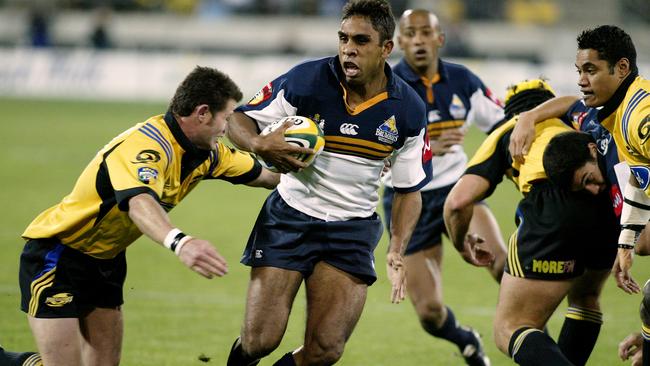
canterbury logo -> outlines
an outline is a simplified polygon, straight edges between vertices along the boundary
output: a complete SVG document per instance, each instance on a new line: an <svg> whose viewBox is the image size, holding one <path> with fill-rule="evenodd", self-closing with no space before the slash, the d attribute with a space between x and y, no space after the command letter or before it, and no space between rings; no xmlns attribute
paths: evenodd
<svg viewBox="0 0 650 366"><path fill-rule="evenodd" d="M73 301L73 295L69 293L59 293L47 298L45 301L45 304L51 307L61 307Z"/></svg>
<svg viewBox="0 0 650 366"><path fill-rule="evenodd" d="M349 123L345 123L340 126L340 131L342 134L349 135L353 135L353 136L358 134L357 130L360 126L353 124Z"/></svg>

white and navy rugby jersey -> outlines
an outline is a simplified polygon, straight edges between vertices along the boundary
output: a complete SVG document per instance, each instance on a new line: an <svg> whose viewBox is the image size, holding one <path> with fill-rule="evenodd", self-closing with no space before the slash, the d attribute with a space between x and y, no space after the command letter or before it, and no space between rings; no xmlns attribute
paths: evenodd
<svg viewBox="0 0 650 366"><path fill-rule="evenodd" d="M431 179L431 154L425 132L426 124L424 103L406 83L393 75L390 65L386 64L385 71L388 80L386 91L351 109L346 102L346 92L342 82L344 78L337 56L302 63L268 84L247 103L236 110L256 120L259 130L283 117L293 115L306 116L319 123L324 132L326 144L323 151L308 168L296 173L283 174L278 189L281 196L290 206L310 216L329 221L345 220L357 217L367 217L374 213L379 199L378 190L385 157L392 160L393 179L392 183L397 192L411 192L423 188Z"/></svg>
<svg viewBox="0 0 650 366"><path fill-rule="evenodd" d="M439 60L438 73L432 81L418 75L403 58L393 69L394 73L408 83L426 104L427 116L427 133L432 140L437 138L444 130L463 128L467 128L474 123L479 129L487 133L494 129L494 126L504 118L502 106L478 77L464 66ZM462 146L453 146L450 152L442 156L434 156L432 161L433 171L433 180L422 190L430 190L446 186L455 183L464 172L468 160ZM385 183L390 186L390 179Z"/></svg>

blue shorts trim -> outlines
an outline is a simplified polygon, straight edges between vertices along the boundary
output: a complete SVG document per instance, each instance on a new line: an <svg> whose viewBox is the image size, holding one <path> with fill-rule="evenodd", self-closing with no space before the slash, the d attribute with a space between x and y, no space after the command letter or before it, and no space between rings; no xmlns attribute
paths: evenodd
<svg viewBox="0 0 650 366"><path fill-rule="evenodd" d="M381 220L376 213L367 218L361 218L342 221L325 221L305 214L289 206L281 197L277 191L273 191L264 203L251 233L241 260L243 264L254 267L271 266L301 272L304 277L309 277L318 262L323 261L360 279L369 285L375 282L377 277L374 266L374 252L383 232Z"/></svg>

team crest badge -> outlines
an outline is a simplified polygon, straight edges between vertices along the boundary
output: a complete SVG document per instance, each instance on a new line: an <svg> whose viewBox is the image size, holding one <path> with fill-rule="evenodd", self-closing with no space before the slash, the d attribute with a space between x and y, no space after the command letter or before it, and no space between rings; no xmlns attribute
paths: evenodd
<svg viewBox="0 0 650 366"><path fill-rule="evenodd" d="M143 183L148 184L153 184L156 180L158 176L158 172L156 169L148 167L142 167L137 170L138 175L138 179Z"/></svg>
<svg viewBox="0 0 650 366"><path fill-rule="evenodd" d="M260 91L255 94L247 104L253 106L257 105L267 100L271 97L273 91L272 84L273 83L268 83L270 84L265 85Z"/></svg>
<svg viewBox="0 0 650 366"><path fill-rule="evenodd" d="M454 93L449 109L449 111L451 115L454 119L463 119L465 116L467 111L465 106L461 99L455 94Z"/></svg>
<svg viewBox="0 0 650 366"><path fill-rule="evenodd" d="M397 141L399 136L398 131L396 127L396 122L394 114L389 119L385 120L383 124L379 126L376 130L376 135L379 141L389 144L393 144Z"/></svg>
<svg viewBox="0 0 650 366"><path fill-rule="evenodd" d="M641 189L645 191L648 187L650 182L650 170L648 167L642 166L633 166L631 167L630 168L632 173L636 179Z"/></svg>

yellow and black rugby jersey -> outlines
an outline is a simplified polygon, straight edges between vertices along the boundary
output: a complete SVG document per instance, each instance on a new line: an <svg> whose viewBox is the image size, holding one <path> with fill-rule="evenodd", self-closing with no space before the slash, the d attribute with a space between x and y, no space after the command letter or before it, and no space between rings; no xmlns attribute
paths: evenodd
<svg viewBox="0 0 650 366"><path fill-rule="evenodd" d="M572 129L559 119L549 119L535 125L535 138L526 157L523 165L513 160L508 150L510 136L518 118L514 117L491 133L482 144L469 162L465 174L473 174L486 178L490 183L490 188L488 192L488 196L492 194L497 185L501 182L504 175L514 182L518 190L524 194L529 192L533 181L547 178L543 166L543 153L551 138L558 134Z"/></svg>
<svg viewBox="0 0 650 366"><path fill-rule="evenodd" d="M650 81L634 74L626 78L616 92L598 113L598 118L602 125L610 131L614 138L620 154L630 167L632 173L643 190L650 196L650 144L648 140L650 136Z"/></svg>
<svg viewBox="0 0 650 366"><path fill-rule="evenodd" d="M261 165L249 155L218 143L214 151L197 149L184 134L171 113L153 117L120 134L99 151L79 177L71 193L58 204L41 213L27 228L22 235L25 239L56 237L64 244L91 256L99 258L113 258L142 234L128 216L128 202L130 198L142 193L148 193L155 197L166 211L172 210L202 179L221 179L236 184L247 183L257 178L261 172Z"/></svg>

